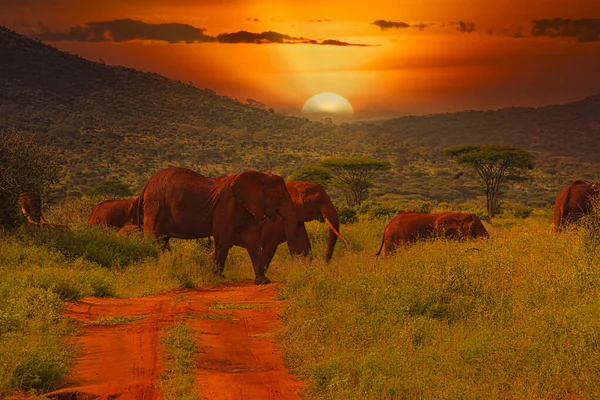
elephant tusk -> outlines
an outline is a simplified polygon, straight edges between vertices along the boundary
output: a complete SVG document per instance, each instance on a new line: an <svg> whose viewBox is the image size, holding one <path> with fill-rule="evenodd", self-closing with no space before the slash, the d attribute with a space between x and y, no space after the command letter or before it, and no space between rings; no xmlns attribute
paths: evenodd
<svg viewBox="0 0 600 400"><path fill-rule="evenodd" d="M327 217L326 219L325 217L325 221L329 228L337 235L340 240L344 243L347 250L350 251L350 250L349 246L347 242L341 235L333 226Z"/></svg>

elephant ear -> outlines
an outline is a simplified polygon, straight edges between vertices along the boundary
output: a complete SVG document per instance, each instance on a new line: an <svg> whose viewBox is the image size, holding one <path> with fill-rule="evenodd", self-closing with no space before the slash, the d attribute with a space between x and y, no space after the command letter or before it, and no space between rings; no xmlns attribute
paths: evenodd
<svg viewBox="0 0 600 400"><path fill-rule="evenodd" d="M233 194L237 202L239 203L258 220L262 220L265 215L265 192L262 184L256 172L252 171L245 171L237 176L232 183L231 186Z"/></svg>

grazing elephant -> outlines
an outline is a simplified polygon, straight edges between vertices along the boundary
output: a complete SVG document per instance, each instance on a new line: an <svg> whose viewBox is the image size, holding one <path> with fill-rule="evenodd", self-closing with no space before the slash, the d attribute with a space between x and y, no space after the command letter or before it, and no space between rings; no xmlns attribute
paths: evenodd
<svg viewBox="0 0 600 400"><path fill-rule="evenodd" d="M137 224L137 211L130 213L133 204L136 199L132 197L131 199L115 200L106 200L96 205L92 211L88 219L88 225L93 226L98 225L107 227L122 228L129 222L133 224Z"/></svg>
<svg viewBox="0 0 600 400"><path fill-rule="evenodd" d="M326 259L328 263L331 260L338 237L343 241L348 249L348 244L339 232L339 218L335 207L330 198L321 185L315 183L299 182L286 182L286 186L289 193L294 204L297 220L297 229L301 230L305 230L304 222L318 220L327 224L329 228L329 233L326 251ZM263 257L270 260L272 259L279 244L286 242L286 233L284 227L283 220L279 218L274 221L265 220L262 229L262 237ZM311 254L311 243L307 241L305 247L292 254L293 256L298 255L306 256ZM268 268L268 262L265 267Z"/></svg>
<svg viewBox="0 0 600 400"><path fill-rule="evenodd" d="M406 244L411 242L415 242L420 239L429 238L441 235L449 239L459 239L467 237L475 238L480 237L488 237L489 235L479 218L475 214L469 213L461 213L447 212L435 214L428 214L416 212L402 212L389 222L384 231L382 243L376 256L379 256L383 248L384 256L393 251L401 244Z"/></svg>
<svg viewBox="0 0 600 400"><path fill-rule="evenodd" d="M38 192L29 191L21 193L18 202L21 207L22 212L29 222L39 224L42 222L47 223L47 220L43 214L42 209L41 194Z"/></svg>
<svg viewBox="0 0 600 400"><path fill-rule="evenodd" d="M274 220L279 216L283 219L290 252L294 253L304 246L308 238L306 232L297 231L297 220L293 204L283 179L279 176L252 171L248 171L220 178L208 178L188 169L177 167L171 167L154 173L142 189L137 202L138 227L143 224L144 232L153 234L167 244L169 238L192 239L213 236L215 249L213 257L213 269L215 274L222 275L226 257L237 236L250 255L255 273L255 284L266 284L270 282L265 273L261 255L260 222L268 218Z"/></svg>
<svg viewBox="0 0 600 400"><path fill-rule="evenodd" d="M574 223L593 210L594 201L600 194L600 190L589 181L581 180L576 180L560 191L555 202L553 222L555 231L559 231L565 226L569 224Z"/></svg>

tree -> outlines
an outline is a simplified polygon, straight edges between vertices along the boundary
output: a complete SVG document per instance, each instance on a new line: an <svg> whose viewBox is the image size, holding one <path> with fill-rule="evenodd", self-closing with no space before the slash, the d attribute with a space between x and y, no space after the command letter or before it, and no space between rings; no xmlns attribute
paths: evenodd
<svg viewBox="0 0 600 400"><path fill-rule="evenodd" d="M96 195L100 196L117 197L128 197L132 195L132 193L128 185L118 181L112 180L106 180L96 184L89 190L87 194L92 196Z"/></svg>
<svg viewBox="0 0 600 400"><path fill-rule="evenodd" d="M386 160L377 160L369 158L334 158L323 160L320 164L320 166L327 169L333 177L331 183L345 194L346 202L349 206L359 206L361 202L367 198L369 188L373 187L372 178L377 172L391 168L390 163Z"/></svg>
<svg viewBox="0 0 600 400"><path fill-rule="evenodd" d="M13 227L19 224L21 216L17 206L17 199L22 192L32 192L42 196L57 182L59 169L54 150L39 144L34 135L12 129L0 129L0 227Z"/></svg>
<svg viewBox="0 0 600 400"><path fill-rule="evenodd" d="M484 191L486 196L486 204L488 213L491 219L495 214L497 202L502 190L512 181L519 181L524 179L524 170L533 168L533 157L528 151L513 147L498 145L487 145L483 146L460 146L446 149L445 154L453 158L460 165L466 165L472 167L483 182Z"/></svg>
<svg viewBox="0 0 600 400"><path fill-rule="evenodd" d="M324 187L328 185L331 181L332 177L328 170L322 167L308 165L303 167L297 171L288 178L289 181L299 181L315 183L319 184Z"/></svg>

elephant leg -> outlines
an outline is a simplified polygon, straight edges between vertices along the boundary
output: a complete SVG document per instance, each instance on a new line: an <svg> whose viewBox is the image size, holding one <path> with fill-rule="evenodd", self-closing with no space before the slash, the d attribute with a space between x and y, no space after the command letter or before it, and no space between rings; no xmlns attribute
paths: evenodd
<svg viewBox="0 0 600 400"><path fill-rule="evenodd" d="M228 253L231 248L233 244L225 238L221 238L217 236L214 236L215 249L212 254L213 254L213 271L216 276L223 277L223 272Z"/></svg>
<svg viewBox="0 0 600 400"><path fill-rule="evenodd" d="M270 242L265 245L265 247L263 247L262 252L261 259L264 266L264 268L265 274L274 256L278 247L279 243L274 242Z"/></svg>
<svg viewBox="0 0 600 400"><path fill-rule="evenodd" d="M168 236L163 236L165 237L161 237L159 240L162 244L162 251L166 251L170 252L172 251L171 248L169 241L170 241L170 237Z"/></svg>
<svg viewBox="0 0 600 400"><path fill-rule="evenodd" d="M240 238L251 259L255 275L255 285L272 283L265 275L266 271L263 255L264 250L261 250L261 242L257 229L251 229L245 231L240 234Z"/></svg>

